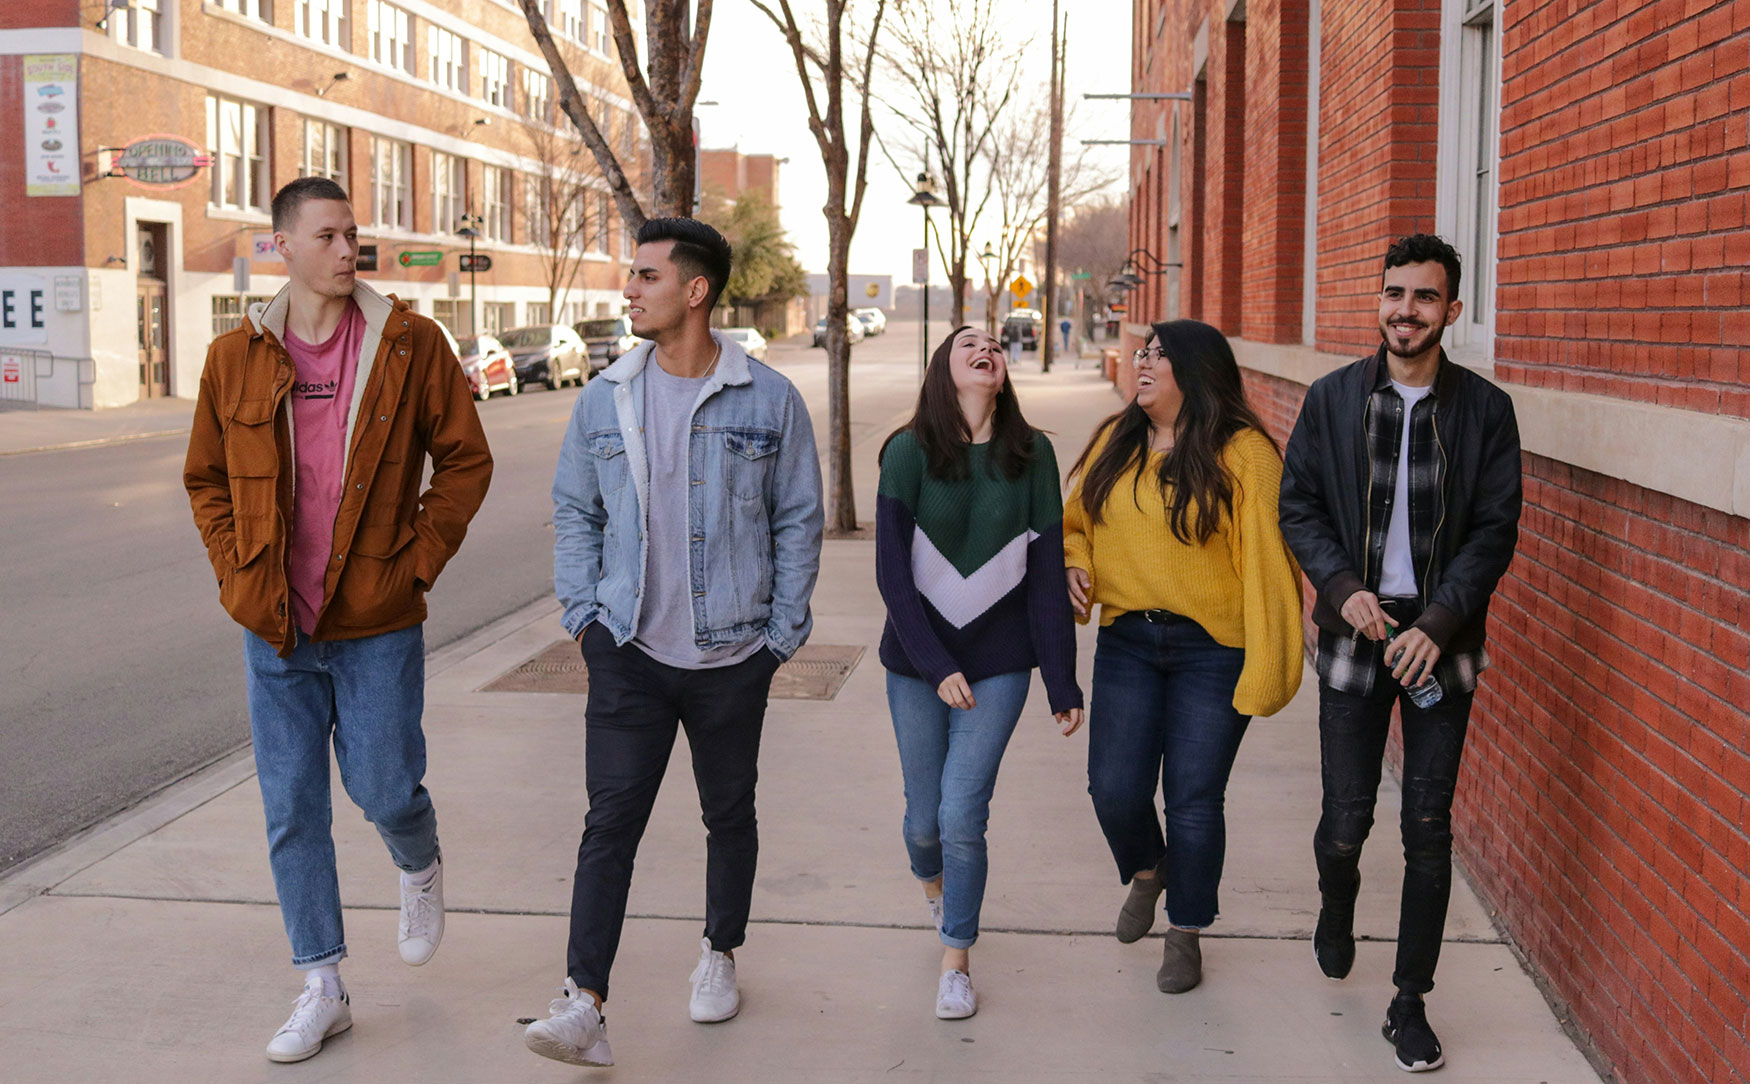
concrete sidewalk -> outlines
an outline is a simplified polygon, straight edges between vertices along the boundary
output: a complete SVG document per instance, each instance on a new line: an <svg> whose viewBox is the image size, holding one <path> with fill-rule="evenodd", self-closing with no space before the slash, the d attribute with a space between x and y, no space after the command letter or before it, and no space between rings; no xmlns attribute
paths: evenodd
<svg viewBox="0 0 1750 1084"><path fill-rule="evenodd" d="M883 622L870 541L827 542L812 643L863 646L864 658L833 701L773 700L761 760L762 859L748 944L738 954L745 1009L735 1022L703 1027L686 1019L687 976L696 958L703 911L703 835L683 740L644 843L609 1009L617 1068L590 1071L543 1060L522 1048L520 1019L542 1016L562 977L570 879L582 817L582 696L478 691L562 636L551 602L526 609L431 658L426 692L431 786L444 840L449 918L443 949L426 968L406 968L395 955L396 875L373 831L337 791L336 837L352 955L344 966L357 1025L305 1064L272 1066L260 1052L297 993L268 870L260 802L247 758L225 762L0 881L0 1076L10 1082L125 1078L131 1081L797 1081L923 1080L1392 1081L1402 1079L1378 1030L1389 995L1400 869L1396 791L1388 784L1365 863L1358 964L1342 985L1320 976L1308 943L1318 904L1309 843L1318 808L1318 754L1313 681L1284 713L1253 722L1229 794L1229 848L1221 919L1205 942L1205 983L1178 998L1154 990L1159 939L1120 946L1109 932L1123 894L1085 792L1085 734L1058 736L1038 685L1005 761L990 822L990 881L974 968L982 1009L970 1021L938 1022L932 1014L939 946L898 836L903 792L875 649ZM1432 1019L1449 1052L1444 1081L1592 1082L1595 1077L1462 881L1456 887ZM1097 419L1118 403L1091 369L1017 375L1029 419L1051 431L1066 469ZM857 482L866 509L873 504L873 440L859 456ZM1091 670L1092 630L1081 633L1083 687Z"/></svg>
<svg viewBox="0 0 1750 1084"><path fill-rule="evenodd" d="M185 433L190 429L195 404L193 399L159 398L142 401L128 406L101 410L80 410L53 408L29 409L14 407L0 410L0 456L90 446L151 437Z"/></svg>

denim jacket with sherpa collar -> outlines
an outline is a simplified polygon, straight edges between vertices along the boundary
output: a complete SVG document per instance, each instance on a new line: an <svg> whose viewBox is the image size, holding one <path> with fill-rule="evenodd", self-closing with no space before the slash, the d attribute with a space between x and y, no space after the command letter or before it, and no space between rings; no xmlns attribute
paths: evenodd
<svg viewBox="0 0 1750 1084"><path fill-rule="evenodd" d="M722 352L716 370L702 388L691 412L688 456L689 580L696 645L702 648L739 645L761 635L779 659L789 659L806 639L812 624L809 602L817 577L823 530L821 479L810 417L799 393L786 377L749 357L736 342L712 332ZM622 646L636 635L646 577L649 468L643 434L644 370L653 361L654 343L645 342L602 372L578 396L562 446L554 483L555 583L565 629L575 639L591 621L600 621Z"/></svg>

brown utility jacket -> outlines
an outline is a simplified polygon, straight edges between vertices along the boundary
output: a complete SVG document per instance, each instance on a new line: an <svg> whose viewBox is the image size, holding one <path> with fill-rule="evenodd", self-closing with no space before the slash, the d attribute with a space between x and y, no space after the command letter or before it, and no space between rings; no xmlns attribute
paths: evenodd
<svg viewBox="0 0 1750 1084"><path fill-rule="evenodd" d="M459 546L488 489L493 463L465 376L436 323L360 281L352 294L366 319L346 440L345 491L334 525L331 558L313 640L344 640L391 632L425 620L425 594ZM289 297L284 289L270 302L253 306L241 326L211 343L202 377L184 473L193 515L219 582L220 602L235 620L288 655L296 643L286 565L295 486L292 416L287 397L296 373L283 341ZM432 477L423 495L420 486L426 455L432 459Z"/></svg>

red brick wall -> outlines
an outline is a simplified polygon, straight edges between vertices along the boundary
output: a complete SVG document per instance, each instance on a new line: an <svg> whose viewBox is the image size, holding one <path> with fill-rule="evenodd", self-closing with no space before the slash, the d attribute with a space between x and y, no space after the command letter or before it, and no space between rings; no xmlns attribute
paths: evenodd
<svg viewBox="0 0 1750 1084"><path fill-rule="evenodd" d="M1439 61L1439 0L1334 0L1321 8L1321 74L1316 341L1318 348L1344 354L1366 353L1377 346L1376 305L1383 255L1391 238L1433 228Z"/></svg>
<svg viewBox="0 0 1750 1084"><path fill-rule="evenodd" d="M1209 58L1206 70L1206 109L1204 202L1201 226L1207 258L1199 261L1191 271L1203 279L1204 302L1203 319L1231 335L1239 335L1241 318L1241 269L1247 257L1243 235L1243 206L1246 154L1246 24L1221 20L1218 11L1209 21Z"/></svg>
<svg viewBox="0 0 1750 1084"><path fill-rule="evenodd" d="M1247 28L1244 208L1241 333L1249 342L1300 343L1306 183L1308 6L1305 0L1264 0L1247 6Z"/></svg>
<svg viewBox="0 0 1750 1084"><path fill-rule="evenodd" d="M1500 375L1508 380L1750 417L1750 328L1743 285L1750 259L1750 4L1728 1L1633 0L1578 8L1549 0L1515 3L1504 35L1498 350Z"/></svg>
<svg viewBox="0 0 1750 1084"><path fill-rule="evenodd" d="M1750 1059L1745 1013L1750 977L1750 837L1746 836L1750 774L1750 640L1742 630L1750 615L1750 522L1540 457L1527 456L1525 509L1518 555L1492 606L1490 653L1495 665L1479 690L1458 801L1456 836L1467 864L1527 955L1573 1009L1575 1018L1625 1082L1738 1081Z"/></svg>
<svg viewBox="0 0 1750 1084"><path fill-rule="evenodd" d="M102 15L103 7L101 0L9 0L0 7L0 29L71 26L79 23L81 7L87 10L90 22L94 23Z"/></svg>

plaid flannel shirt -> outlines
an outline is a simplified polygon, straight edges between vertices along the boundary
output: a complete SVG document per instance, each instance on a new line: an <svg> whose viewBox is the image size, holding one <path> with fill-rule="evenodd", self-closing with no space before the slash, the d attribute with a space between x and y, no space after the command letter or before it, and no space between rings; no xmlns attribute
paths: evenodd
<svg viewBox="0 0 1750 1084"><path fill-rule="evenodd" d="M1367 559L1363 577L1369 591L1378 592L1387 532L1391 518L1405 417L1403 399L1391 384L1387 366L1382 364L1364 414L1364 429L1370 464L1367 518ZM1412 560L1417 569L1429 568L1437 529L1438 500L1444 459L1440 452L1436 422L1438 394L1433 388L1410 412L1408 508ZM1385 643L1362 637L1358 630L1346 636L1319 630L1316 668L1322 683L1338 691L1369 696L1380 673L1390 674L1384 663ZM1474 691L1480 674L1490 664L1486 652L1480 645L1475 651L1442 653L1435 667L1435 676L1445 690Z"/></svg>

